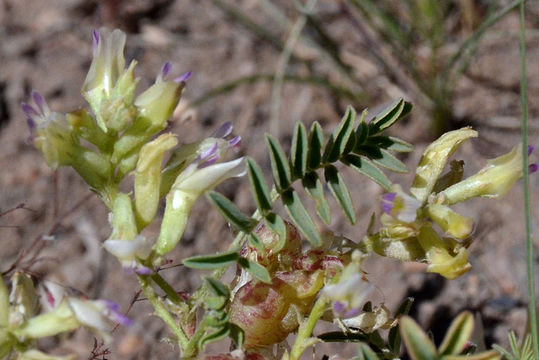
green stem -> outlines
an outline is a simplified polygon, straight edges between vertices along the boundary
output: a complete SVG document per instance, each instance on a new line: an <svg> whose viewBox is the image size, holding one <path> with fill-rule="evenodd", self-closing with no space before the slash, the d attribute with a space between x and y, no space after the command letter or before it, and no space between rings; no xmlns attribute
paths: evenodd
<svg viewBox="0 0 539 360"><path fill-rule="evenodd" d="M208 323L206 320L208 318L204 318L200 323L197 328L197 329L191 338L183 354L184 358L187 358L196 356L198 352L198 344L200 340L204 335L205 334Z"/></svg>
<svg viewBox="0 0 539 360"><path fill-rule="evenodd" d="M152 273L151 278L165 293L170 301L176 304L183 303L183 301L179 296L172 286L163 278L157 273Z"/></svg>
<svg viewBox="0 0 539 360"><path fill-rule="evenodd" d="M527 275L528 304L529 310L529 320L530 332L532 337L534 356L535 359L539 359L539 345L535 299L534 262L534 252L532 239L530 198L529 185L528 152L528 119L527 96L526 63L525 21L525 1L520 2L520 48L521 70L521 97L522 119L521 134L522 142L524 203L526 238L526 253Z"/></svg>
<svg viewBox="0 0 539 360"><path fill-rule="evenodd" d="M144 295L155 310L155 314L163 320L174 334L178 340L179 345L182 350L186 349L189 342L189 340L181 328L176 322L172 315L167 310L164 305L155 292L155 291L150 280L150 276L146 275L138 275L138 280Z"/></svg>
<svg viewBox="0 0 539 360"><path fill-rule="evenodd" d="M327 298L323 296L320 296L314 305L308 318L300 325L296 339L290 353L290 360L299 360L303 352L315 342L315 340L309 341L313 331L318 321L323 315L326 310L327 302Z"/></svg>

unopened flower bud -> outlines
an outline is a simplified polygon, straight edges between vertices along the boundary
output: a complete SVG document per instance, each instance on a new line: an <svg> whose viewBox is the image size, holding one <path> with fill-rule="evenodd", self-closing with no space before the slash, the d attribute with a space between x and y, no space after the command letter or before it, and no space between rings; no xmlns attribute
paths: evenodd
<svg viewBox="0 0 539 360"><path fill-rule="evenodd" d="M519 146L516 146L508 153L494 159L489 160L487 166L474 175L458 183L453 185L441 192L438 196L442 203L450 205L458 203L475 197L500 198L504 196L518 179L522 176L523 172L522 167L522 154Z"/></svg>
<svg viewBox="0 0 539 360"><path fill-rule="evenodd" d="M137 222L143 227L149 224L154 218L157 212L160 198L161 170L162 159L166 152L176 146L178 142L176 138L173 134L164 134L153 140L142 147L138 160L135 175L135 206L137 218Z"/></svg>

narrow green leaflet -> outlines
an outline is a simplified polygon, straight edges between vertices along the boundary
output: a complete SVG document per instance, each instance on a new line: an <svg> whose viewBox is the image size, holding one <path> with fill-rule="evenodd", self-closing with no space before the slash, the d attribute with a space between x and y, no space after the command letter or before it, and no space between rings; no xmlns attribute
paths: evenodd
<svg viewBox="0 0 539 360"><path fill-rule="evenodd" d="M368 125L364 120L367 114L367 110L364 110L362 113L357 129L355 131L355 146L357 147L361 145L366 141L369 136L369 129Z"/></svg>
<svg viewBox="0 0 539 360"><path fill-rule="evenodd" d="M343 210L346 216L351 223L355 225L356 219L355 211L354 209L352 200L348 189L345 184L336 167L331 165L326 167L324 173L325 179L333 195Z"/></svg>
<svg viewBox="0 0 539 360"><path fill-rule="evenodd" d="M227 266L237 261L240 255L236 252L226 252L213 255L208 255L196 256L188 258L183 260L183 264L188 267L191 268L203 270L209 270L216 269Z"/></svg>
<svg viewBox="0 0 539 360"><path fill-rule="evenodd" d="M407 316L403 316L400 321L400 326L401 334L409 354L414 360L434 360L438 359L436 348L427 335L413 319Z"/></svg>
<svg viewBox="0 0 539 360"><path fill-rule="evenodd" d="M374 137L369 137L368 142L367 140L366 145L370 145L375 146L379 148L383 148L391 151L402 152L409 152L413 150L413 145L408 143L403 140L393 137L389 136L372 136Z"/></svg>
<svg viewBox="0 0 539 360"><path fill-rule="evenodd" d="M279 235L279 243L273 250L274 252L278 252L285 246L287 233L286 229L286 225L283 220L280 216L274 213L269 213L265 218L266 225L275 233Z"/></svg>
<svg viewBox="0 0 539 360"><path fill-rule="evenodd" d="M259 208L263 213L272 209L272 203L270 195L270 191L267 184L265 180L261 169L253 159L249 158L247 160L247 166L248 174L251 186L255 200L257 204L258 210Z"/></svg>
<svg viewBox="0 0 539 360"><path fill-rule="evenodd" d="M404 117L410 113L412 106L410 103L406 102L401 98L392 103L392 104L378 114L369 124L369 133L374 134L379 132L391 126L398 120Z"/></svg>
<svg viewBox="0 0 539 360"><path fill-rule="evenodd" d="M388 343L389 347L397 357L400 353L401 342L400 329L400 324L397 324L397 326L391 328L388 335ZM410 297L408 297L401 303L395 314L396 319L397 318L403 315L408 315L409 312L413 303L414 299Z"/></svg>
<svg viewBox="0 0 539 360"><path fill-rule="evenodd" d="M238 265L242 268L246 270L255 278L265 283L271 284L272 280L266 268L259 264L255 262L249 260L245 258L239 257L237 260Z"/></svg>
<svg viewBox="0 0 539 360"><path fill-rule="evenodd" d="M295 224L307 239L315 248L322 244L322 239L314 223L298 196L294 189L290 189L282 194L282 200L289 215Z"/></svg>
<svg viewBox="0 0 539 360"><path fill-rule="evenodd" d="M387 176L375 166L366 159L361 157L357 155L349 154L342 161L343 163L357 171L366 176L380 185L386 190L389 191L391 187L391 183Z"/></svg>
<svg viewBox="0 0 539 360"><path fill-rule="evenodd" d="M353 133L356 117L356 112L352 106L348 106L346 112L338 126L333 133L326 147L323 158L327 162L335 162L344 153L347 148L353 148L353 144L348 143Z"/></svg>
<svg viewBox="0 0 539 360"><path fill-rule="evenodd" d="M290 160L291 158L291 166L293 177L298 178L302 178L306 172L307 166L308 145L308 141L307 134L305 127L301 122L296 122L292 142Z"/></svg>
<svg viewBox="0 0 539 360"><path fill-rule="evenodd" d="M487 351L476 354L470 355L447 355L442 357L441 359L444 360L499 360L501 359L501 355L497 352L493 350L489 351ZM532 359L531 357L530 360ZM521 360L523 359L518 359Z"/></svg>
<svg viewBox="0 0 539 360"><path fill-rule="evenodd" d="M230 291L227 286L220 281L214 278L214 277L209 276L204 278L204 279L208 284L213 293L218 296L223 297L228 299L230 296Z"/></svg>
<svg viewBox="0 0 539 360"><path fill-rule="evenodd" d="M230 338L236 346L238 348L242 348L245 340L245 334L243 330L237 325L233 323L229 323L229 327L230 331L229 336Z"/></svg>
<svg viewBox="0 0 539 360"><path fill-rule="evenodd" d="M307 192L314 200L316 204L316 211L319 217L327 224L329 224L331 220L331 217L329 205L326 199L323 186L316 172L313 171L306 174L302 181L303 186Z"/></svg>
<svg viewBox="0 0 539 360"><path fill-rule="evenodd" d="M360 358L364 360L379 360L378 356L376 354L368 345L364 343L360 343L359 348Z"/></svg>
<svg viewBox="0 0 539 360"><path fill-rule="evenodd" d="M206 335L200 340L199 344L199 348L203 349L206 344L218 341L228 336L230 332L230 328L229 328L228 324L211 333Z"/></svg>
<svg viewBox="0 0 539 360"><path fill-rule="evenodd" d="M270 135L266 134L267 147L268 147L270 154L271 165L275 183L280 190L286 190L290 186L291 180L291 173L289 164L286 156L284 152L277 139Z"/></svg>
<svg viewBox="0 0 539 360"><path fill-rule="evenodd" d="M370 159L375 163L392 171L400 173L407 173L408 171L406 165L396 158L386 150L373 146L362 146L357 152L358 154L366 156Z"/></svg>
<svg viewBox="0 0 539 360"><path fill-rule="evenodd" d="M257 221L245 214L232 202L219 193L212 191L208 191L207 196L208 200L215 206L216 206L221 213L227 221L239 230L243 232L248 233L256 226Z"/></svg>
<svg viewBox="0 0 539 360"><path fill-rule="evenodd" d="M321 151L323 144L324 140L323 131L319 123L318 122L314 122L311 127L310 132L309 138L308 155L308 168L313 170L318 168L321 162Z"/></svg>
<svg viewBox="0 0 539 360"><path fill-rule="evenodd" d="M361 332L355 333L349 332L345 333L340 331L338 332L330 332L318 335L318 338L325 342L361 342L368 341L368 336Z"/></svg>
<svg viewBox="0 0 539 360"><path fill-rule="evenodd" d="M453 320L439 348L439 353L443 355L457 355L461 353L472 334L474 323L473 315L469 312L463 312Z"/></svg>

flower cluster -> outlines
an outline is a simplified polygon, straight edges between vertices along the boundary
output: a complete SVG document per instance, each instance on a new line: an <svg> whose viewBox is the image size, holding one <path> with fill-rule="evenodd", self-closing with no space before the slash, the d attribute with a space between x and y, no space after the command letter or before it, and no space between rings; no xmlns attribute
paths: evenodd
<svg viewBox="0 0 539 360"><path fill-rule="evenodd" d="M382 255L406 261L421 261L429 264L427 271L442 274L445 278L453 279L466 272L471 268L467 256L467 247L470 243L474 228L474 220L455 212L450 206L476 197L495 198L502 198L522 175L522 155L519 146L514 147L509 153L488 161L488 165L474 175L462 180L464 161L452 161L448 173L441 175L449 158L464 141L477 136L476 132L468 127L446 133L426 148L417 168L415 178L409 194L405 193L400 186L394 186L393 192L382 195L382 228L379 232L368 235L363 242L366 248ZM440 236L433 226L435 223L445 235ZM538 165L530 164L531 171Z"/></svg>
<svg viewBox="0 0 539 360"><path fill-rule="evenodd" d="M4 357L15 349L27 349L28 345L38 339L74 330L80 327L86 327L100 336L108 343L111 338L109 332L111 322L127 326L131 324L131 320L121 313L117 304L106 300L91 300L66 294L63 287L51 282L42 283L39 294L35 289L32 278L24 272L16 272L12 277L12 288L8 298L7 293L7 286L0 280L0 305L2 309L0 313L0 357ZM19 354L20 359L45 359L57 360L66 359L72 357L59 357L48 355L36 350L30 349Z"/></svg>

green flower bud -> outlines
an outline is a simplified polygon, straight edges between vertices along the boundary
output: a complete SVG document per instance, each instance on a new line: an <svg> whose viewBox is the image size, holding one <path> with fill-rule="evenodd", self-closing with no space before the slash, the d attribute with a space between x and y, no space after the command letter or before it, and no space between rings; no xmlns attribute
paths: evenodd
<svg viewBox="0 0 539 360"><path fill-rule="evenodd" d="M500 198L504 196L514 184L523 175L521 146L517 145L508 153L494 159L489 160L487 165L476 174L458 183L453 185L441 192L438 196L439 201L449 205L458 203L475 197Z"/></svg>
<svg viewBox="0 0 539 360"><path fill-rule="evenodd" d="M176 146L178 142L174 134L163 134L151 142L143 146L140 152L137 164L135 176L135 206L138 223L143 227L147 225L153 220L156 215L160 198L161 170L161 165L163 157L166 151Z"/></svg>
<svg viewBox="0 0 539 360"><path fill-rule="evenodd" d="M151 124L151 129L156 132L161 130L166 126L166 122L171 116L179 101L184 84L171 81L156 81L156 83L136 98L135 105L138 109L140 118L141 117L149 120Z"/></svg>
<svg viewBox="0 0 539 360"><path fill-rule="evenodd" d="M111 216L111 223L113 231L109 238L112 239L133 240L138 233L135 217L132 206L132 202L128 194L118 193L114 200Z"/></svg>
<svg viewBox="0 0 539 360"><path fill-rule="evenodd" d="M124 130L130 123L135 114L136 109L132 107L134 94L137 82L134 75L135 60L131 63L129 67L125 70L125 59L123 53L126 39L126 35L118 29L111 32L103 27L98 33L95 29L93 33L94 45L94 57L82 89L83 95L87 100L96 116L99 127L106 133L110 130L117 132Z"/></svg>
<svg viewBox="0 0 539 360"><path fill-rule="evenodd" d="M422 156L416 170L416 174L410 193L416 197L420 202L425 202L432 191L446 164L448 159L464 141L477 136L477 132L468 127L446 133L427 147Z"/></svg>

